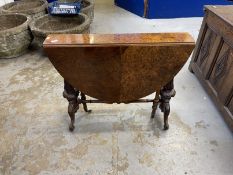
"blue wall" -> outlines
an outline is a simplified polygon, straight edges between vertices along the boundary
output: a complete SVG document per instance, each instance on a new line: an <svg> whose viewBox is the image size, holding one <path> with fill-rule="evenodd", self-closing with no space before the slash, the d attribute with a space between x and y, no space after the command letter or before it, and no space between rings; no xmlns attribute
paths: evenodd
<svg viewBox="0 0 233 175"><path fill-rule="evenodd" d="M116 5L125 9L140 16L143 16L144 12L144 0L115 0L115 3Z"/></svg>
<svg viewBox="0 0 233 175"><path fill-rule="evenodd" d="M50 3L58 0L47 0L49 4Z"/></svg>
<svg viewBox="0 0 233 175"><path fill-rule="evenodd" d="M147 18L168 18L189 17L198 17L203 16L203 6L206 5L233 5L233 2L232 2L225 0L174 0L148 0L148 8L149 6ZM140 16L143 16L144 12L144 0L115 0L115 4L119 6Z"/></svg>

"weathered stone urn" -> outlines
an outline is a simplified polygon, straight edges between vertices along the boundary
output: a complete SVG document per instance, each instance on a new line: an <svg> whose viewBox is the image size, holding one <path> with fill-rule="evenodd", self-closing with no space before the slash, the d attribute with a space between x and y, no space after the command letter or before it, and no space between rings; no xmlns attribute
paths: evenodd
<svg viewBox="0 0 233 175"><path fill-rule="evenodd" d="M85 14L90 17L91 22L93 22L94 16L94 3L87 0L62 0L58 0L58 2L66 2L68 3L79 2L81 1L81 5L82 9L81 8L80 12Z"/></svg>
<svg viewBox="0 0 233 175"><path fill-rule="evenodd" d="M37 19L36 19L30 23L30 27L34 37L34 43L38 46L42 46L43 42L48 35L51 34L64 34L62 33L72 34L89 33L90 22L90 18L86 15L81 13L79 15L71 16L65 16L59 17L61 16L55 16L45 15Z"/></svg>
<svg viewBox="0 0 233 175"><path fill-rule="evenodd" d="M16 57L23 54L23 53L27 51L27 49L30 44L32 40L32 36L29 29L28 24L29 26L30 19L29 17L23 14L0 14L0 58L11 58Z"/></svg>
<svg viewBox="0 0 233 175"><path fill-rule="evenodd" d="M83 0L82 2L82 6L81 13L83 13L89 16L89 17L91 21L92 22L93 22L94 16L94 4L93 3L86 0Z"/></svg>
<svg viewBox="0 0 233 175"><path fill-rule="evenodd" d="M39 17L45 14L47 9L47 6L48 4L46 0L22 0L20 1L16 1L11 3L5 4L7 5L2 6L2 13L21 13L29 15L32 19L35 18Z"/></svg>

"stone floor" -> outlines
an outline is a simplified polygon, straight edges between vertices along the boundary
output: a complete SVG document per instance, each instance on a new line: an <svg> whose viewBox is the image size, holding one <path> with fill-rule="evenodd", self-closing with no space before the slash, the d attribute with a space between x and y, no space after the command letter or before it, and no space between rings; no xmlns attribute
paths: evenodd
<svg viewBox="0 0 233 175"><path fill-rule="evenodd" d="M167 132L162 130L162 113L158 112L154 120L150 120L151 104L110 105L102 104L94 104L88 105L94 112L88 115L81 109L76 116L76 130L71 134L68 129L67 101L62 97L63 81L46 57L36 50L32 50L17 59L0 59L0 175L7 175L118 175L180 175L184 174L201 175L233 175L233 139L231 131L229 130L207 95L193 74L188 71L188 62L176 77L175 82L177 94L171 103L170 128ZM201 23L202 18L151 20L143 19L113 5L112 1L100 0L96 2L95 15L95 20L91 28L91 33L121 33L144 32L189 32L196 40Z"/></svg>

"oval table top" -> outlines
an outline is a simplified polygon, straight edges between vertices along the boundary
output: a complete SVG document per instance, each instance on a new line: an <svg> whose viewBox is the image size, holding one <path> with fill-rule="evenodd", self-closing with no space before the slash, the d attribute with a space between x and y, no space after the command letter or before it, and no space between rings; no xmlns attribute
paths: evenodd
<svg viewBox="0 0 233 175"><path fill-rule="evenodd" d="M159 90L175 76L186 62L193 50L195 43L192 37L187 33L146 33L144 34L57 34L49 35L44 42L44 49L53 65L64 78L68 82L77 89L90 96L98 99L110 102L128 102L139 99Z"/></svg>
<svg viewBox="0 0 233 175"><path fill-rule="evenodd" d="M163 44L167 45L178 44L183 44L188 45L186 44L194 45L194 39L187 33L135 33L131 34L53 34L48 36L44 42L44 47L50 47L60 45L74 45L80 47L88 47L88 46L92 47L97 45L102 46L109 45L107 46L116 45L148 45L150 44L155 45L159 45Z"/></svg>

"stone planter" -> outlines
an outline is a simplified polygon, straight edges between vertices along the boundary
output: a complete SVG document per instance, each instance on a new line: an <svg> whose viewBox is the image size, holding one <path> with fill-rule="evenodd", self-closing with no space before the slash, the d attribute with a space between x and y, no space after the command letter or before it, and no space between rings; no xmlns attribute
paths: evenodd
<svg viewBox="0 0 233 175"><path fill-rule="evenodd" d="M30 27L34 37L34 43L39 46L42 46L43 42L48 35L51 34L60 34L67 33L72 34L89 33L90 21L89 17L87 15L80 13L79 15L64 17L55 16L45 15L35 20L30 23Z"/></svg>
<svg viewBox="0 0 233 175"><path fill-rule="evenodd" d="M93 3L86 0L83 0L82 2L82 6L81 13L82 13L86 14L90 19L92 23L94 19L94 4Z"/></svg>
<svg viewBox="0 0 233 175"><path fill-rule="evenodd" d="M87 0L82 0L82 8L80 12L85 14L90 17L91 22L93 22L94 16L94 3ZM71 3L81 1L79 0L57 0L60 2L66 2Z"/></svg>
<svg viewBox="0 0 233 175"><path fill-rule="evenodd" d="M0 58L9 58L16 57L23 54L23 53L27 51L27 49L30 44L32 40L32 36L29 30L28 23L29 25L30 19L30 18L25 15L21 14L0 14Z"/></svg>
<svg viewBox="0 0 233 175"><path fill-rule="evenodd" d="M46 13L47 5L48 5L47 1L43 0L30 1L28 0L21 0L23 1L18 1L10 3L7 4L2 7L2 13L21 13L29 15L32 19L35 18L39 17L45 14Z"/></svg>

